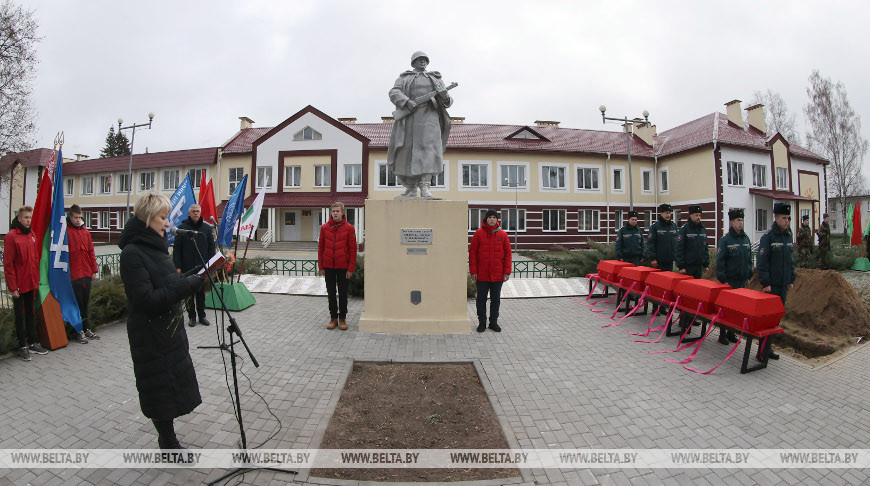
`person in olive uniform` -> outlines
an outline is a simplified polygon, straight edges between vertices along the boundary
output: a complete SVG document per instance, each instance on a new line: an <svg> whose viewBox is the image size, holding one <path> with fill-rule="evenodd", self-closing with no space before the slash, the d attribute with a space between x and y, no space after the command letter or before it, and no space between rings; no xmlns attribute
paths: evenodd
<svg viewBox="0 0 870 486"><path fill-rule="evenodd" d="M651 261L651 267L658 268L663 271L672 271L675 258L675 250L678 227L672 220L672 206L664 202L658 208L660 214L658 220L650 227L647 242L646 249L647 259Z"/></svg>
<svg viewBox="0 0 870 486"><path fill-rule="evenodd" d="M829 217L828 213L824 213L822 222L820 227L816 232L818 235L819 243L819 249L820 269L827 269L827 255L830 249L830 234Z"/></svg>
<svg viewBox="0 0 870 486"><path fill-rule="evenodd" d="M796 239L798 250L798 255L797 262L803 266L807 264L812 250L812 231L809 225L809 216L805 214L802 218L800 227L797 232Z"/></svg>
<svg viewBox="0 0 870 486"><path fill-rule="evenodd" d="M677 234L675 250L675 256L679 273L689 275L697 279L701 278L704 269L709 266L709 253L707 245L707 230L701 222L701 206L692 204L689 208L689 218L686 224L681 227Z"/></svg>
<svg viewBox="0 0 870 486"><path fill-rule="evenodd" d="M638 225L638 215L636 211L628 211L628 220L622 228L617 232L616 241L616 256L619 260L637 265L639 265L643 254L643 231Z"/></svg>
<svg viewBox="0 0 870 486"><path fill-rule="evenodd" d="M761 237L757 261L758 277L763 291L779 296L785 306L788 289L792 287L796 277L793 255L794 247L790 225L791 206L786 203L775 203L774 208L775 221L771 228ZM766 348L758 351L758 360L764 360L765 352L769 359L779 359L778 354L774 353L768 337Z"/></svg>
<svg viewBox="0 0 870 486"><path fill-rule="evenodd" d="M751 257L751 241L744 231L744 210L732 207L728 212L730 223L729 231L718 241L716 265L717 277L720 282L725 283L736 289L745 288L747 280L752 276L753 272ZM719 342L724 344L737 342L737 337L734 331L720 326Z"/></svg>

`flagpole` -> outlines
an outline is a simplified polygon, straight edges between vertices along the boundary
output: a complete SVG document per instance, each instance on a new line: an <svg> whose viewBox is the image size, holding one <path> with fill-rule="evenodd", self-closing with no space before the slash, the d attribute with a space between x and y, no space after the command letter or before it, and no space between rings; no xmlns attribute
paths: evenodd
<svg viewBox="0 0 870 486"><path fill-rule="evenodd" d="M245 248L241 264L238 281L240 282L240 279L245 267L244 265L248 249L249 244L251 240L255 228L252 224L251 230L250 230L248 239L247 239Z"/></svg>
<svg viewBox="0 0 870 486"><path fill-rule="evenodd" d="M237 229L236 234L237 236L235 244L234 255L237 256L238 244L239 243L240 229L242 217L240 215L237 225ZM232 278L230 278L230 283L232 283Z"/></svg>

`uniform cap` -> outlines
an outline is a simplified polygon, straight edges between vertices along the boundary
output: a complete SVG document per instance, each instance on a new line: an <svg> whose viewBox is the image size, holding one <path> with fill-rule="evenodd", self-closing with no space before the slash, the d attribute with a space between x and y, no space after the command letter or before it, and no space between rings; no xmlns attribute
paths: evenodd
<svg viewBox="0 0 870 486"><path fill-rule="evenodd" d="M785 215L790 215L791 211L791 206L787 203L779 202L774 204L773 212L776 215L780 214Z"/></svg>
<svg viewBox="0 0 870 486"><path fill-rule="evenodd" d="M688 209L688 213L691 214L700 213L702 212L701 207L700 205L690 205Z"/></svg>
<svg viewBox="0 0 870 486"><path fill-rule="evenodd" d="M664 203L659 205L658 210L659 212L672 211L672 207L670 204Z"/></svg>
<svg viewBox="0 0 870 486"><path fill-rule="evenodd" d="M739 208L731 208L733 209L729 209L728 213L729 217L729 221L732 221L739 218L744 218L744 210Z"/></svg>

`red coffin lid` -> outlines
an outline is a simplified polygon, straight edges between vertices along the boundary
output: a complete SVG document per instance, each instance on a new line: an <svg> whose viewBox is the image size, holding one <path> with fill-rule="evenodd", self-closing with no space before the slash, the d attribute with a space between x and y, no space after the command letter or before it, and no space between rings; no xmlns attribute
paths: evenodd
<svg viewBox="0 0 870 486"><path fill-rule="evenodd" d="M600 272L604 272L609 273L614 275L618 274L621 269L626 267L630 267L635 266L630 263L617 260L603 260L598 263L597 270Z"/></svg>
<svg viewBox="0 0 870 486"><path fill-rule="evenodd" d="M619 272L618 277L631 280L640 283L644 283L647 276L653 273L660 272L658 269L644 266L634 266L632 267L628 267L622 268Z"/></svg>
<svg viewBox="0 0 870 486"><path fill-rule="evenodd" d="M716 301L717 306L737 311L743 315L749 316L784 315L785 311L780 297L775 295L749 289L730 289L720 292Z"/></svg>
<svg viewBox="0 0 870 486"><path fill-rule="evenodd" d="M693 279L692 276L669 271L661 271L657 272L651 273L646 277L645 284L669 291L673 291L678 283L683 280Z"/></svg>
<svg viewBox="0 0 870 486"><path fill-rule="evenodd" d="M712 303L716 302L717 297L722 290L731 289L729 285L711 281L704 279L688 279L678 282L674 290L676 294L681 295L705 302Z"/></svg>

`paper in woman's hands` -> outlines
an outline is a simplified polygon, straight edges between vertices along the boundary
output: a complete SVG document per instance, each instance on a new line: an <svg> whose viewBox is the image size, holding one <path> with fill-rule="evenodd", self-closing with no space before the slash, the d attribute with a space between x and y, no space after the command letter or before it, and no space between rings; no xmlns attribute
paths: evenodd
<svg viewBox="0 0 870 486"><path fill-rule="evenodd" d="M224 264L225 260L224 256L219 252L212 256L208 263L208 271L210 272L220 267ZM197 275L202 275L205 273L205 269L200 269Z"/></svg>

